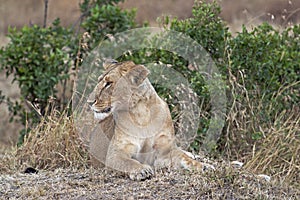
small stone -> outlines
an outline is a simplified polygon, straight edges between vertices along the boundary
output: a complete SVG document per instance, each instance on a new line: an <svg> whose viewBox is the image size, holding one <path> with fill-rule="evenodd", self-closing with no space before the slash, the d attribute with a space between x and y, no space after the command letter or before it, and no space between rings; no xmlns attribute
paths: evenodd
<svg viewBox="0 0 300 200"><path fill-rule="evenodd" d="M231 164L233 167L238 168L243 168L241 167L245 164L244 163L237 161L232 161Z"/></svg>
<svg viewBox="0 0 300 200"><path fill-rule="evenodd" d="M257 176L257 177L262 179L268 182L270 182L271 178L270 176L264 174L260 174L258 175Z"/></svg>
<svg viewBox="0 0 300 200"><path fill-rule="evenodd" d="M24 173L29 174L37 174L38 172L38 170L34 168L30 167L26 168L24 171Z"/></svg>

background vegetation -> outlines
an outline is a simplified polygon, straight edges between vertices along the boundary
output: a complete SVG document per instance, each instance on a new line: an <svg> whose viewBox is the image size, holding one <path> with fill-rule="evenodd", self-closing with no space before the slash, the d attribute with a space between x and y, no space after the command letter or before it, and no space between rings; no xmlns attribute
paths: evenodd
<svg viewBox="0 0 300 200"><path fill-rule="evenodd" d="M221 10L217 3L206 3L196 0L191 16L183 20L174 18L162 17L160 25L168 29L185 33L198 42L210 53L228 86L227 91L228 102L226 116L226 124L223 130L222 136L214 148L213 156L232 160L237 159L246 162L246 168L254 172L265 173L288 183L297 185L300 181L300 140L299 136L300 130L299 124L300 116L299 108L300 88L300 25L283 27L279 30L267 23L261 24L250 30L243 27L242 31L232 35L223 20L219 17ZM80 69L82 60L88 55L89 50L96 46L100 40L105 40L108 33L113 34L139 26L135 21L135 11L124 11L117 4L121 1L85 0L81 5L80 27L65 28L60 25L58 20L48 27L33 26L25 27L20 30L10 29L9 33L10 43L0 50L0 66L8 75L12 75L20 88L22 97L20 101L12 102L2 95L1 100L9 104L12 115L17 115L26 128L21 134L20 141L23 145L17 151L14 157L6 158L0 165L0 169L9 171L24 165L28 165L41 169L50 169L71 166L86 167L84 162L88 157L70 124L72 124L72 119L69 114L67 97L59 94L57 88L59 84L68 91L67 81L74 70ZM184 59L162 51L154 51L146 50L123 56L120 60L133 59L137 62L154 61L169 64L187 78L197 94L204 102L198 134L191 146L192 150L198 151L209 122L210 101L201 75L188 69L189 64ZM172 110L176 105L171 97L168 101ZM158 92L162 95L167 96L164 89L157 87ZM25 109L25 103L29 104L31 109ZM49 149L56 149L55 154Z"/></svg>

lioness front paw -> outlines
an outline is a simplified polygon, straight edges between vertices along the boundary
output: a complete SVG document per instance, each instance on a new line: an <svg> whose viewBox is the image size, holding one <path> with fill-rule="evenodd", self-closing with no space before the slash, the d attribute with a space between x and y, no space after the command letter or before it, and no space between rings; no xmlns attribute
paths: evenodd
<svg viewBox="0 0 300 200"><path fill-rule="evenodd" d="M154 172L152 168L148 165L142 165L140 168L136 169L133 171L129 173L129 177L131 180L135 180L140 181L145 180L151 178L154 174Z"/></svg>

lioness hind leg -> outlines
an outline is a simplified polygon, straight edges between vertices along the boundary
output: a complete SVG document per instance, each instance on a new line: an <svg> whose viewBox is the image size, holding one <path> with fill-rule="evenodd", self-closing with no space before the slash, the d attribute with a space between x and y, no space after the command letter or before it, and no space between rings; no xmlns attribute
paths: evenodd
<svg viewBox="0 0 300 200"><path fill-rule="evenodd" d="M184 154L183 155L179 157L181 157L181 159L180 163L183 168L190 170L204 171L209 170L215 170L214 166L210 165L210 164L197 161L193 159L184 152L180 151Z"/></svg>
<svg viewBox="0 0 300 200"><path fill-rule="evenodd" d="M169 166L171 166L179 168L183 168L188 170L193 171L193 170L198 171L215 170L215 169L212 165L205 163L200 162L196 160L195 160L189 156L183 151L177 147L174 147L171 151L164 155L162 155L155 161L154 166L157 168Z"/></svg>

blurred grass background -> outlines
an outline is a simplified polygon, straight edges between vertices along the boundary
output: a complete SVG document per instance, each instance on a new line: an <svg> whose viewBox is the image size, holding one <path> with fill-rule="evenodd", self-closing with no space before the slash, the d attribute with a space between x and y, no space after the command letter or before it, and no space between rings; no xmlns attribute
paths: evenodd
<svg viewBox="0 0 300 200"><path fill-rule="evenodd" d="M242 23L250 25L252 23L258 23L262 21L267 21L280 26L285 25L291 22L296 24L300 19L300 0L219 0L222 10L221 17L228 22L229 26L233 29L239 30L240 26ZM0 0L0 34L3 36L7 31L7 27L10 26L19 28L25 25L36 24L43 25L44 5L44 0L24 0L20 1L16 0ZM137 8L137 21L141 23L148 20L151 25L155 25L157 17L164 15L169 15L178 17L179 19L186 18L191 16L191 10L194 0L153 0L149 1L145 0L126 0L122 4L122 8ZM62 20L62 25L71 25L77 20L80 14L79 7L79 3L83 0L69 0L63 1L53 0L49 0L48 7L48 25L56 18L58 17ZM0 40L1 44L4 41Z"/></svg>

